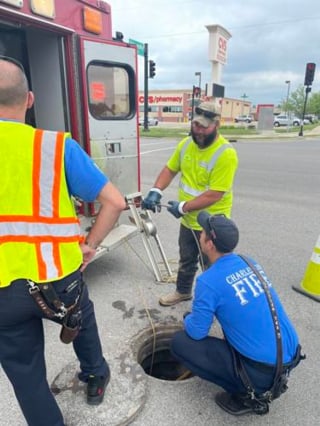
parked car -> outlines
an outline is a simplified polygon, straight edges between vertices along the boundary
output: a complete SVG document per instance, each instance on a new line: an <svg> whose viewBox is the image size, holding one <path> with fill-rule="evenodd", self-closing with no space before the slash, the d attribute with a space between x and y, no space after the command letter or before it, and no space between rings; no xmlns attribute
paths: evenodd
<svg viewBox="0 0 320 426"><path fill-rule="evenodd" d="M286 115L278 115L274 117L274 125L275 127L284 126L300 126L302 122L302 121L300 118L296 117L289 117ZM303 121L303 124L310 124L310 122L306 117Z"/></svg>
<svg viewBox="0 0 320 426"><path fill-rule="evenodd" d="M249 115L240 115L236 117L234 118L236 119L234 119L236 123L241 122L251 123L253 121L253 117Z"/></svg>
<svg viewBox="0 0 320 426"><path fill-rule="evenodd" d="M305 114L305 119L309 120L311 124L318 122L318 117L314 114L307 114L306 116Z"/></svg>
<svg viewBox="0 0 320 426"><path fill-rule="evenodd" d="M158 119L151 117L149 117L148 120L148 126L157 126L158 124ZM143 126L144 124L144 117L140 117L142 118L139 118L139 126Z"/></svg>

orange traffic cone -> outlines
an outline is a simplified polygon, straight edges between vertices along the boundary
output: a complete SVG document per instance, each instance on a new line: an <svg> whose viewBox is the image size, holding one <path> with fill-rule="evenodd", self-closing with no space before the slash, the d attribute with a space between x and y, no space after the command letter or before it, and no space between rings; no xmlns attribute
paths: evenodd
<svg viewBox="0 0 320 426"><path fill-rule="evenodd" d="M305 271L305 273L301 283L300 287L292 286L293 290L298 292L319 302L320 302L320 235L315 247L310 260Z"/></svg>

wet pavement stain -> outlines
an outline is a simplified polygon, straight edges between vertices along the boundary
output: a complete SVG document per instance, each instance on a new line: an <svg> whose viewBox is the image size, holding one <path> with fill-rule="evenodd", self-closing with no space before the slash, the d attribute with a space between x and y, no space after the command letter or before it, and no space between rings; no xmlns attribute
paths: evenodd
<svg viewBox="0 0 320 426"><path fill-rule="evenodd" d="M116 309L120 310L120 311L124 312L123 319L130 318L132 318L134 313L134 307L132 307L128 309L126 307L126 303L123 301L119 300L112 303L112 306Z"/></svg>
<svg viewBox="0 0 320 426"><path fill-rule="evenodd" d="M55 383L54 382L51 386L51 390L54 395L57 395L64 391L70 391L70 389L73 394L75 394L79 392L84 392L85 388L87 385L79 380L76 376L71 381L67 382L64 386L60 387Z"/></svg>
<svg viewBox="0 0 320 426"><path fill-rule="evenodd" d="M161 311L160 311L157 309L148 309L148 312L152 319L157 321L161 319ZM138 311L139 315L139 319L142 319L148 317L148 315L146 309L142 309Z"/></svg>

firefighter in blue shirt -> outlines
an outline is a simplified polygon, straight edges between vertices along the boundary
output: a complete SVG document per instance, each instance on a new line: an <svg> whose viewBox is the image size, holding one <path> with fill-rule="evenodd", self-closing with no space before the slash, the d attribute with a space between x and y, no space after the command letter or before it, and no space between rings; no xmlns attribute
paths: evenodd
<svg viewBox="0 0 320 426"><path fill-rule="evenodd" d="M261 396L272 387L277 365L277 348L275 330L271 313L267 298L258 277L244 259L233 252L238 242L239 232L234 222L223 215L211 215L204 211L198 214L198 223L203 229L200 238L201 251L208 256L211 266L197 278L192 312L184 315L184 330L175 334L172 343L172 354L193 373L224 388L226 392L221 392L216 395L216 403L227 412L236 415L252 412L263 414L268 413L268 402ZM268 285L279 320L282 340L283 370L286 375L299 363L301 358L298 336L281 303L270 281L260 265L250 258L253 265ZM247 388L240 377L238 369L239 359L254 389L254 398L246 392ZM215 316L221 325L225 339L210 336L209 333Z"/></svg>

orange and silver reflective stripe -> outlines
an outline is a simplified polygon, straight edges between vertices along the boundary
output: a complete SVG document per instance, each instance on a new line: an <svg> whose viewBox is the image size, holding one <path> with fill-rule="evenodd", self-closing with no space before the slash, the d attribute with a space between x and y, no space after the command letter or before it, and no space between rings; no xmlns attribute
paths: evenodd
<svg viewBox="0 0 320 426"><path fill-rule="evenodd" d="M64 160L63 155L64 133L60 132L55 132L45 131L37 129L35 133L34 155L33 162L34 165L33 170L33 216L59 217L59 201L61 177L62 163Z"/></svg>
<svg viewBox="0 0 320 426"><path fill-rule="evenodd" d="M33 169L33 216L20 215L12 216L2 216L0 226L0 242L25 242L34 243L36 248L39 276L41 280L53 278L62 275L62 268L60 259L59 246L60 242L75 242L80 240L80 229L78 219L73 217L67 218L59 218L59 208L61 175L63 158L64 133L36 130L34 140Z"/></svg>
<svg viewBox="0 0 320 426"><path fill-rule="evenodd" d="M35 237L53 237L53 239L60 237L72 237L79 234L79 225L77 220L66 223L37 223L18 221L12 221L8 222L0 221L0 239L7 239L12 236L17 238L22 237L30 238Z"/></svg>

